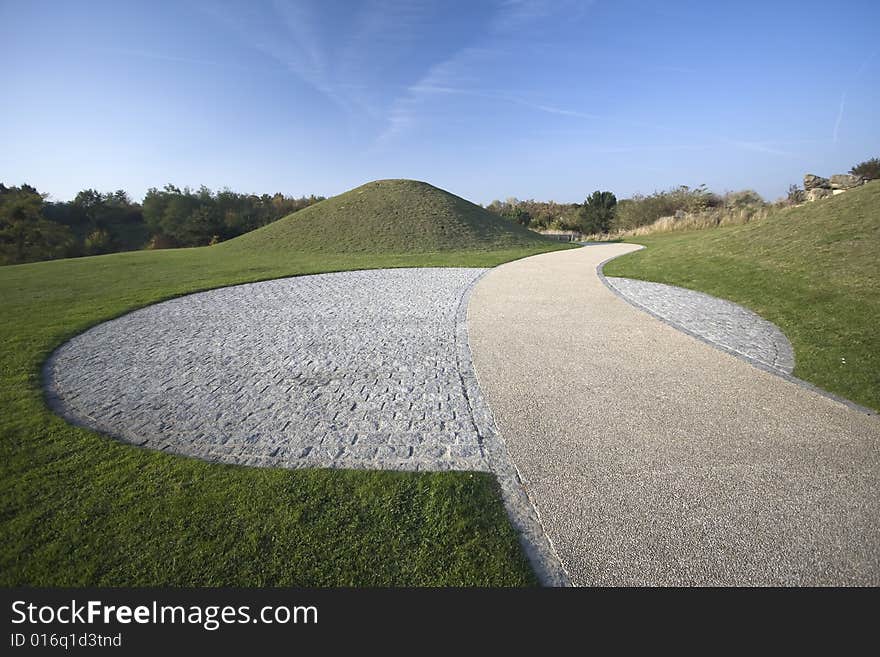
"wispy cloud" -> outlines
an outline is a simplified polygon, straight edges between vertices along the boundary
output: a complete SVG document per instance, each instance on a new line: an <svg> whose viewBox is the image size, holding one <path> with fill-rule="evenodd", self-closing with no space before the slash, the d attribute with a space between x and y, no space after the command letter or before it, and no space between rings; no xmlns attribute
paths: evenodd
<svg viewBox="0 0 880 657"><path fill-rule="evenodd" d="M503 0L490 26L490 31L505 32L518 29L546 17L553 11L554 3L550 0Z"/></svg>
<svg viewBox="0 0 880 657"><path fill-rule="evenodd" d="M494 18L490 24L490 33L508 33L527 28L533 36L540 21L555 16L564 15L569 23L580 21L595 0L501 0Z"/></svg>
<svg viewBox="0 0 880 657"><path fill-rule="evenodd" d="M517 102L542 112L558 115L586 119L601 120L605 117L599 115L555 107L550 105L529 103L518 99Z"/></svg>
<svg viewBox="0 0 880 657"><path fill-rule="evenodd" d="M253 47L275 61L282 67L316 90L340 108L347 110L349 106L345 94L340 92L331 76L328 55L323 45L318 25L317 14L313 5L308 2L285 2L281 0L273 0L267 20L276 29L246 35Z"/></svg>
<svg viewBox="0 0 880 657"><path fill-rule="evenodd" d="M760 153L785 156L793 155L792 154L777 147L775 142L722 139L723 143L738 149Z"/></svg>
<svg viewBox="0 0 880 657"><path fill-rule="evenodd" d="M240 70L250 70L246 67L240 66L226 62L222 62L206 59L183 57L155 51L121 48L95 47L92 51L108 55L116 55L126 57L130 57L175 63L186 64L196 66L203 66L228 68L232 66Z"/></svg>
<svg viewBox="0 0 880 657"><path fill-rule="evenodd" d="M514 93L485 90L477 72L501 61L509 53L504 44L526 26L533 33L541 21L567 11L569 22L579 19L591 2L568 0L502 0L497 4L495 13L486 26L480 47L471 45L461 49L446 59L430 67L419 81L405 89L404 93L394 100L390 109L385 130L379 134L375 145L380 146L404 133L418 124L422 112L436 94L463 95L515 104L546 113L583 118L596 118L591 115L538 102L532 102Z"/></svg>
<svg viewBox="0 0 880 657"><path fill-rule="evenodd" d="M479 91L471 89L439 85L421 83L408 87L409 94L426 96L433 95L459 95L499 101L522 106L538 111L557 115L588 119L603 119L599 115L561 108L545 104L533 102L521 97L502 91L489 90Z"/></svg>
<svg viewBox="0 0 880 657"><path fill-rule="evenodd" d="M861 77L867 69L867 68L880 53L880 50L875 50L867 57L866 57L857 71L853 79L857 79Z"/></svg>
<svg viewBox="0 0 880 657"><path fill-rule="evenodd" d="M845 107L847 93L845 91L841 96L838 113L834 124L833 133L833 143L838 143L838 138L840 126L843 118Z"/></svg>
<svg viewBox="0 0 880 657"><path fill-rule="evenodd" d="M266 5L252 5L247 12L231 10L214 5L202 7L208 14L238 36L241 42L272 60L280 67L317 91L335 105L350 115L366 114L384 118L384 111L370 103L369 92L378 85L372 84L395 57L401 58L418 38L420 22L424 22L427 3L416 0L368 0L344 13L344 21L327 24L330 15L318 0L307 1L274 0Z"/></svg>
<svg viewBox="0 0 880 657"><path fill-rule="evenodd" d="M838 112L835 120L832 132L832 140L834 144L838 143L839 133L844 114L848 91L847 88L843 90L838 108ZM852 78L851 83L855 83L865 72L871 63L880 52L880 50L876 50L866 57Z"/></svg>
<svg viewBox="0 0 880 657"><path fill-rule="evenodd" d="M674 130L666 126L630 120L614 116L592 113L559 107L542 102L532 100L506 92L489 90L481 91L434 82L436 75L430 75L418 83L407 88L407 92L393 106L389 116L388 126L376 141L379 146L418 124L419 106L429 105L432 96L443 95L456 95L496 101L529 109L538 112L592 122L601 122L648 129L657 132L669 132Z"/></svg>
<svg viewBox="0 0 880 657"><path fill-rule="evenodd" d="M375 146L381 146L415 126L421 109L436 95L467 95L479 97L491 97L486 93L464 85L469 82L461 71L472 70L478 61L494 55L492 51L481 48L465 47L449 58L430 67L420 80L406 88L392 103L388 115L386 127L378 136L375 142Z"/></svg>
<svg viewBox="0 0 880 657"><path fill-rule="evenodd" d="M385 124L375 142L380 145L418 125L431 99L438 94L454 94L496 100L559 116L586 119L601 118L590 114L528 99L515 92L484 90L480 72L496 66L510 55L510 40L527 27L533 31L543 20L564 14L569 22L582 14L591 3L580 0L496 0L495 11L483 26L482 33L476 25L471 45L464 45L428 67L418 81L411 85L386 83L382 75L393 70L420 48L420 41L431 27L431 12L441 11L436 4L423 0L367 0L351 10L346 24L325 25L327 14L322 12L319 0L292 2L288 0L272 0L265 5L257 5L245 12L218 5L203 5L203 10L237 36L242 43L266 56L284 70L314 89L350 116L367 116Z"/></svg>
<svg viewBox="0 0 880 657"><path fill-rule="evenodd" d="M318 88L327 88L328 84L325 52L320 44L320 38L317 31L315 15L309 3L292 3L275 0L272 4L275 16L289 38L284 39L283 45L276 40L257 41L255 45L275 58L305 80Z"/></svg>
<svg viewBox="0 0 880 657"><path fill-rule="evenodd" d="M263 55L284 70L332 99L335 95L328 83L325 58L320 46L313 13L309 3L287 3L275 0L267 5L254 5L251 11L245 14L227 6L211 3L196 5L204 14L226 29L239 40L241 44Z"/></svg>

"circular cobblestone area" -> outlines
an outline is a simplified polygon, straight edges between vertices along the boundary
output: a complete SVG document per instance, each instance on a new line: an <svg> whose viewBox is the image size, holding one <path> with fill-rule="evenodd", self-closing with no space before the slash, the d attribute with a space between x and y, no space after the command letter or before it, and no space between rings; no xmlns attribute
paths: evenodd
<svg viewBox="0 0 880 657"><path fill-rule="evenodd" d="M156 304L94 327L60 347L46 365L46 382L50 403L64 418L139 445L229 463L291 467L340 467L413 470L490 469L472 409L476 393L467 351L462 302L483 269L438 268L361 271L298 277L217 289Z"/></svg>
<svg viewBox="0 0 880 657"><path fill-rule="evenodd" d="M657 283L618 277L606 277L607 281L621 296L675 326L710 343L785 374L791 374L795 364L793 348L787 338L776 325L765 320L753 312L735 303L688 289Z"/></svg>

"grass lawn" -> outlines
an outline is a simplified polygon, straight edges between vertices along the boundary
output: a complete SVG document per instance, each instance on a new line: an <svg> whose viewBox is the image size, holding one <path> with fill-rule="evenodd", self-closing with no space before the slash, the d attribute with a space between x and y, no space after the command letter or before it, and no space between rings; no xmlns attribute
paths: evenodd
<svg viewBox="0 0 880 657"><path fill-rule="evenodd" d="M697 290L740 303L778 325L793 344L796 357L795 375L824 389L871 408L880 410L880 217L880 180L842 195L774 213L769 218L739 226L640 237L629 240L649 247L645 250L616 259L605 266L605 274L662 282Z"/></svg>
<svg viewBox="0 0 880 657"><path fill-rule="evenodd" d="M2 315L0 350L0 470L0 528L0 586L162 585L228 586L531 585L536 582L505 514L495 477L485 474L261 469L217 464L136 448L68 424L46 409L39 370L49 353L65 340L95 324L156 301L212 287L308 273L396 266L489 266L558 247L548 243L504 249L396 255L359 253L335 254L298 253L287 249L242 250L233 243L196 249L134 252L0 268Z"/></svg>
<svg viewBox="0 0 880 657"><path fill-rule="evenodd" d="M518 249L546 241L520 225L501 218L466 200L427 183L410 180L393 179L374 181L299 211L285 218L232 240L225 245L232 250L258 252L296 245L297 250L327 253L387 253L456 251L471 244L490 244L499 249Z"/></svg>

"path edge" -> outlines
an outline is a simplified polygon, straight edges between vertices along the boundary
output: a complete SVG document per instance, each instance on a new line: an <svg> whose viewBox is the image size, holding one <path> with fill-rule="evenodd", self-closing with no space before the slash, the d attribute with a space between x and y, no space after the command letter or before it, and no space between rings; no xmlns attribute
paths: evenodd
<svg viewBox="0 0 880 657"><path fill-rule="evenodd" d="M610 257L599 263L596 267L596 273L601 282L616 296L635 308L648 314L665 324L702 342L744 361L757 368L788 381L863 414L871 416L877 416L879 412L823 389L809 382L784 372L694 332L677 323L662 316L622 293L608 281L604 273L604 266L610 261L627 254L619 254ZM633 253L645 249L644 245L633 244L639 247L627 253Z"/></svg>
<svg viewBox="0 0 880 657"><path fill-rule="evenodd" d="M455 337L461 383L481 445L490 467L498 481L507 515L517 534L521 545L541 585L548 587L571 587L571 579L554 548L551 540L544 527L536 507L522 485L522 479L497 428L490 408L482 394L471 353L467 320L468 310L472 293L481 279L494 269L490 268L481 273L462 294L456 314Z"/></svg>

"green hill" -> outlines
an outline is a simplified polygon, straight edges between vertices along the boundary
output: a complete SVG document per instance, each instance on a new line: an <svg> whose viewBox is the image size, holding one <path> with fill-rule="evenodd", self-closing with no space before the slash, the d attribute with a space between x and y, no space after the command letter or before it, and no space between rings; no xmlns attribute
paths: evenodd
<svg viewBox="0 0 880 657"><path fill-rule="evenodd" d="M266 226L229 241L219 247L233 251L275 251L353 253L433 253L445 251L504 249L525 247L546 246L550 240L491 213L479 206L427 183L410 180L379 180L364 185L306 208Z"/></svg>
<svg viewBox="0 0 880 657"><path fill-rule="evenodd" d="M744 225L641 237L628 240L646 245L646 250L614 260L605 267L605 274L657 281L702 291L743 304L779 326L794 345L796 360L795 375L825 389L876 409L880 409L880 298L880 181L875 181L839 196L775 212L767 218Z"/></svg>

